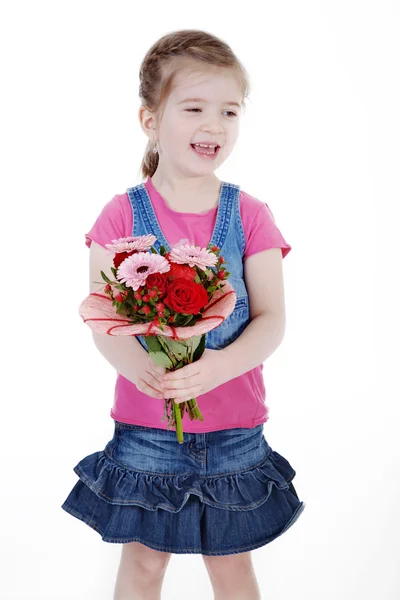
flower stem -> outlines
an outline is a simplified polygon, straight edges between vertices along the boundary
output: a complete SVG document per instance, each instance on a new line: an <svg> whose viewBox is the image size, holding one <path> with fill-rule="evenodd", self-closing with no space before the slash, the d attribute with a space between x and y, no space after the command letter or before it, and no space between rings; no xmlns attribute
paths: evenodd
<svg viewBox="0 0 400 600"><path fill-rule="evenodd" d="M173 412L174 416L176 433L177 437L178 443L182 444L183 442L183 433L182 420L180 407L178 402L177 404L173 398L172 404L173 406Z"/></svg>
<svg viewBox="0 0 400 600"><path fill-rule="evenodd" d="M191 420L196 419L203 421L203 417L199 408L197 404L196 398L193 398L187 401L189 416Z"/></svg>

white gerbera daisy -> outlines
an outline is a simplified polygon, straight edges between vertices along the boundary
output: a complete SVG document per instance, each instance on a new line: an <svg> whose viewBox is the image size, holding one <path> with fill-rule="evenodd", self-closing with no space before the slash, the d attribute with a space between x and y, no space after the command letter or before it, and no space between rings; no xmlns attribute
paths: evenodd
<svg viewBox="0 0 400 600"><path fill-rule="evenodd" d="M112 251L107 254L114 254L123 252L142 251L148 250L154 244L157 239L156 236L149 234L149 235L130 237L124 237L117 239L112 240L112 244L106 244L104 245Z"/></svg>
<svg viewBox="0 0 400 600"><path fill-rule="evenodd" d="M128 287L132 287L134 291L145 284L147 278L150 274L159 273L164 273L170 271L170 265L167 259L166 259L160 255L147 252L138 252L127 257L120 265L117 271L117 276L118 280L124 283Z"/></svg>
<svg viewBox="0 0 400 600"><path fill-rule="evenodd" d="M196 266L202 270L205 271L207 267L215 266L218 260L217 256L206 248L202 248L198 246L187 244L182 245L176 244L171 250L169 254L169 261L181 264L186 264L192 267Z"/></svg>

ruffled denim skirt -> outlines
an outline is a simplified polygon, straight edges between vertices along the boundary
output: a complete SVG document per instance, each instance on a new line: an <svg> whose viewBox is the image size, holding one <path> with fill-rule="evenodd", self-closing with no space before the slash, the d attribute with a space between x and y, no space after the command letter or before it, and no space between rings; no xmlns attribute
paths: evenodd
<svg viewBox="0 0 400 600"><path fill-rule="evenodd" d="M114 434L103 450L91 454L82 459L73 469L79 479L62 505L63 509L98 532L105 542L122 543L136 541L156 550L174 553L193 553L207 555L225 555L249 551L269 543L288 530L304 510L306 504L300 501L292 482L296 472L286 458L270 447L263 433L263 424L250 428L237 428L201 433L184 433L184 444L178 444L175 429L166 430L135 425L114 421Z"/></svg>

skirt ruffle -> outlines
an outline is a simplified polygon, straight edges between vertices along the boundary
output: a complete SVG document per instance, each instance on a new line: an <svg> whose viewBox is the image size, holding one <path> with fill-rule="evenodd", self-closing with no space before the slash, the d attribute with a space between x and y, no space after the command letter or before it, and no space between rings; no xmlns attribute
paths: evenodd
<svg viewBox="0 0 400 600"><path fill-rule="evenodd" d="M248 551L268 543L286 531L298 518L305 508L305 503L300 501L292 482L296 472L287 460L276 451L269 448L269 454L258 464L241 472L201 477L195 474L168 475L134 471L116 463L104 450L91 454L80 461L73 469L79 479L61 507L97 531L105 542L123 543L137 541L157 550L178 553L199 553L207 555L220 555Z"/></svg>

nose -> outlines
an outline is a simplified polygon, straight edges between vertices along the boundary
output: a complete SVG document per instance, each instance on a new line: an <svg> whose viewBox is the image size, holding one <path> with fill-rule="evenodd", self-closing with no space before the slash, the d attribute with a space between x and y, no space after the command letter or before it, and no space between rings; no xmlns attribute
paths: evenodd
<svg viewBox="0 0 400 600"><path fill-rule="evenodd" d="M202 125L201 130L205 132L209 132L214 135L223 134L224 130L217 116L213 117L209 116L208 117Z"/></svg>
<svg viewBox="0 0 400 600"><path fill-rule="evenodd" d="M212 135L219 136L217 135L222 135L224 132L222 128L217 124L212 124L208 125L205 125L200 128L204 132L208 132Z"/></svg>

